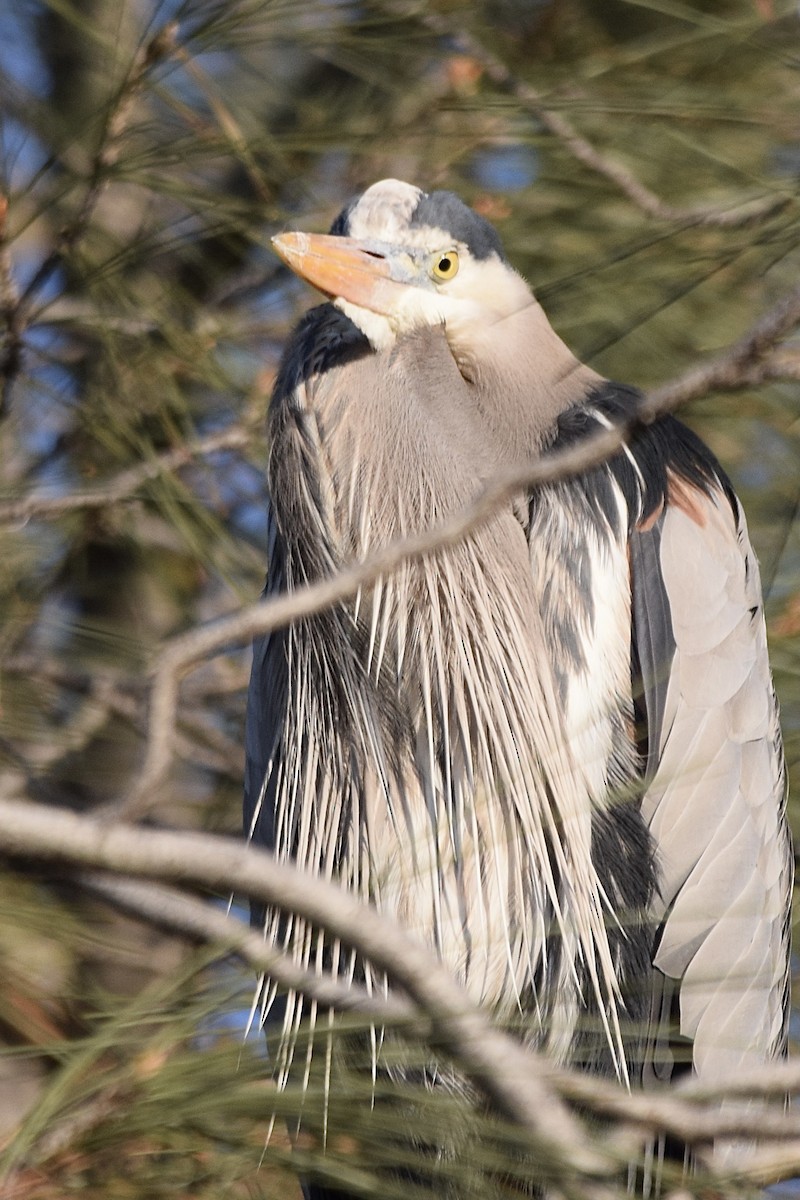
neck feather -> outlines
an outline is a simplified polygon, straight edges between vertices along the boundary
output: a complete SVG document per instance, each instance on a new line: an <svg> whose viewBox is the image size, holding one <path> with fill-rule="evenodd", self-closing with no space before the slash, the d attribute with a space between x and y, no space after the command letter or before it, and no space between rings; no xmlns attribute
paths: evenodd
<svg viewBox="0 0 800 1200"><path fill-rule="evenodd" d="M471 328L453 329L448 324L447 335L454 357L463 376L473 387L484 417L498 443L500 458L508 463L535 456L548 441L559 414L580 402L602 379L595 371L580 362L553 329L538 302L532 296L528 304L492 322L470 323Z"/></svg>

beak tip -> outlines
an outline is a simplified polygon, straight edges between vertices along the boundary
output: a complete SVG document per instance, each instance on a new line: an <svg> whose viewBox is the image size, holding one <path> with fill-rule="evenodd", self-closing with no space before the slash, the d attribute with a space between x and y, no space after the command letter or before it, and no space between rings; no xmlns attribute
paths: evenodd
<svg viewBox="0 0 800 1200"><path fill-rule="evenodd" d="M274 252L294 273L328 297L342 297L362 306L381 312L388 301L383 293L391 283L389 262L385 257L372 254L361 243L340 236L311 234L299 231L289 231L272 236L270 240Z"/></svg>
<svg viewBox="0 0 800 1200"><path fill-rule="evenodd" d="M303 250L302 241L305 235L294 232L286 232L272 236L270 240L273 251L286 263L290 260L296 258L297 254Z"/></svg>

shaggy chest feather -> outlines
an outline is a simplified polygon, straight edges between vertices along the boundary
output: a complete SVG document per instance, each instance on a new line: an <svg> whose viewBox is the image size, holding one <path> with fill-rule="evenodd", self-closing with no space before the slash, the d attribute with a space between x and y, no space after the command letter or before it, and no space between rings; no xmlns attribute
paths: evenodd
<svg viewBox="0 0 800 1200"><path fill-rule="evenodd" d="M601 994L604 1019L615 1025L614 972L606 935L603 899L591 858L591 810L605 799L611 733L609 723L620 680L605 684L591 701L592 670L564 703L547 647L547 623L569 600L544 587L545 578L516 515L510 506L468 539L398 571L332 614L294 625L286 638L289 693L275 793L276 851L316 873L337 879L396 918L435 950L475 1000L508 1013L516 1005L531 1014L531 1037L557 1058L567 1058L580 1006L579 973ZM446 495L454 508L476 491L477 478L446 479L455 458L463 465L471 431L443 429L429 411L427 435L411 445L407 429L425 427L423 420L384 429L387 413L401 410L367 387L368 411L357 414L333 374L295 394L298 411L275 454L309 476L304 491L314 502L302 525L287 526L287 582L308 578L310 555L321 574L448 515L432 497ZM297 921L283 933L307 964L324 952ZM393 448L392 457L367 455L364 432L378 425L374 444ZM620 663L601 663L601 675L609 675ZM459 456L448 443L448 432L459 438ZM369 971L348 959L347 970ZM582 632L590 638L595 615Z"/></svg>

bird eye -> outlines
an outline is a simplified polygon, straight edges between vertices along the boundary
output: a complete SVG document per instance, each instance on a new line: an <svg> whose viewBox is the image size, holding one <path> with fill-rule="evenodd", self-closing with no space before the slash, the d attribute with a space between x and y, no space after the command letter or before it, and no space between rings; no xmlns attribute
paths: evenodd
<svg viewBox="0 0 800 1200"><path fill-rule="evenodd" d="M438 255L434 261L432 268L432 275L436 280L445 281L452 279L457 273L459 268L459 257L455 249L442 254Z"/></svg>

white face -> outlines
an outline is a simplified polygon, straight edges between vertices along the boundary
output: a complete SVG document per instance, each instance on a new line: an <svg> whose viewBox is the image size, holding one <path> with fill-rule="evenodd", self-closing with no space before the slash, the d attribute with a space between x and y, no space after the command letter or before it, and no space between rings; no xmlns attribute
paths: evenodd
<svg viewBox="0 0 800 1200"><path fill-rule="evenodd" d="M417 188L397 180L383 180L368 189L348 215L348 236L382 252L390 262L392 278L402 285L392 292L391 303L368 308L339 295L333 302L360 328L376 350L388 348L402 335L420 327L442 326L457 358L480 332L481 338L490 332L492 325L535 302L525 281L496 254L476 260L466 246L445 229L409 224L423 193Z"/></svg>

